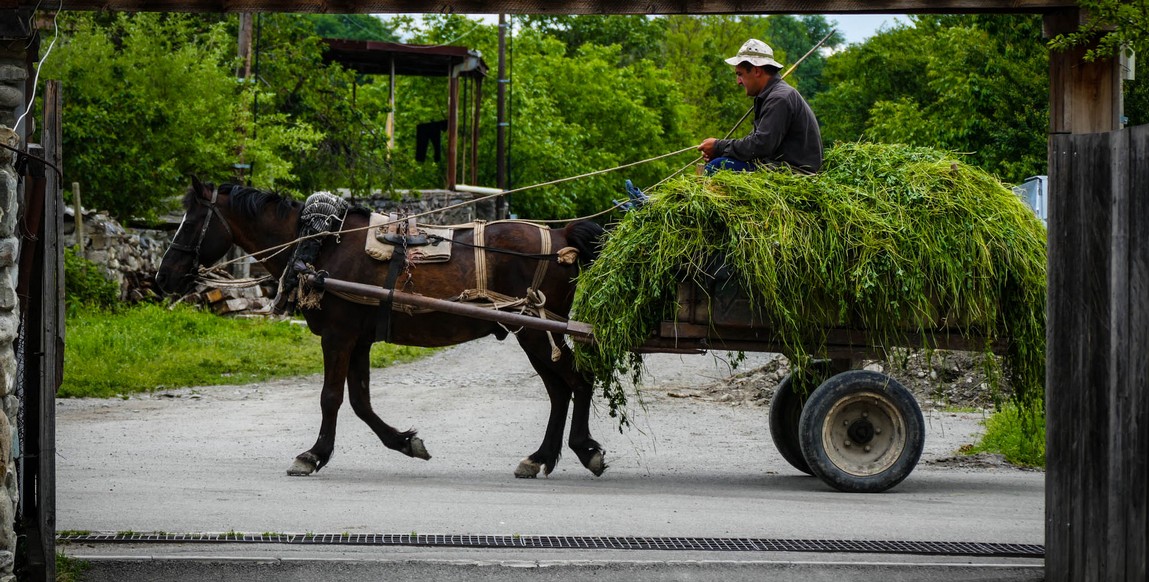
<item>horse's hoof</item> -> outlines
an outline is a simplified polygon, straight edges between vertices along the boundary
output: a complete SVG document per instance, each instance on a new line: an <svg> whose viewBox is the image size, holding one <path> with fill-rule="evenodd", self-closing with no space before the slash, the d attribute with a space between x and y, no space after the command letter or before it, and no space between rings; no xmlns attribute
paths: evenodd
<svg viewBox="0 0 1149 582"><path fill-rule="evenodd" d="M318 462L315 456L310 453L304 453L297 457L287 472L288 476L307 476L317 471Z"/></svg>
<svg viewBox="0 0 1149 582"><path fill-rule="evenodd" d="M605 451L598 450L592 457L586 466L596 477L601 476L608 466L605 462Z"/></svg>
<svg viewBox="0 0 1149 582"><path fill-rule="evenodd" d="M424 445L423 441L419 438L414 436L409 439L408 443L403 452L411 457L426 460L432 459Z"/></svg>
<svg viewBox="0 0 1149 582"><path fill-rule="evenodd" d="M541 471L542 465L528 458L522 460L514 472L516 478L532 479L537 477L538 473Z"/></svg>

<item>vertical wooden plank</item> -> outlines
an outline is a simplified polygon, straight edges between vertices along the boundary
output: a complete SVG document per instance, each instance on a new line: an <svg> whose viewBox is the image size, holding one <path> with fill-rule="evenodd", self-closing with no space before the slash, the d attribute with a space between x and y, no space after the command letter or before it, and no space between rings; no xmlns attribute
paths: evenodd
<svg viewBox="0 0 1149 582"><path fill-rule="evenodd" d="M1055 136L1051 153L1049 301L1047 341L1047 575L1053 580L1076 580L1101 568L1105 560L1104 545L1090 539L1105 530L1108 517L1108 402L1110 335L1110 240L1112 208L1109 139L1106 134Z"/></svg>
<svg viewBox="0 0 1149 582"><path fill-rule="evenodd" d="M64 331L63 309L64 299L63 249L60 244L63 208L59 176L51 169L45 172L44 226L42 243L44 248L42 319L43 328L41 344L43 352L38 389L40 393L40 424L38 470L39 521L47 581L55 579L56 476L55 401L56 392L62 380ZM44 126L41 132L45 157L57 167L62 167L61 143L60 88L58 81L48 81L44 88Z"/></svg>
<svg viewBox="0 0 1149 582"><path fill-rule="evenodd" d="M1107 355L1110 370L1109 384L1105 387L1109 435L1104 463L1112 477L1106 486L1107 507L1103 508L1107 515L1107 529L1103 531L1106 542L1104 546L1105 552L1104 570L1117 571L1125 564L1125 497L1121 485L1124 472L1121 462L1124 457L1124 447L1129 445L1124 431L1123 422L1126 411L1123 401L1127 391L1127 350L1129 338L1128 318L1129 314L1129 209L1128 174L1124 166L1128 155L1129 131L1116 131L1108 134L1110 143L1111 183L1112 201L1111 205L1112 225L1110 240L1110 266L1111 310L1109 314L1111 345L1114 349Z"/></svg>
<svg viewBox="0 0 1149 582"><path fill-rule="evenodd" d="M1149 424L1146 419L1149 414L1149 126L1139 126L1128 131L1128 155L1122 162L1128 174L1124 195L1129 198L1126 207L1129 236L1127 250L1128 315L1125 321L1128 331L1121 355L1126 361L1121 400L1116 406L1121 410L1120 425L1124 445L1120 450L1122 455L1117 461L1122 470L1117 477L1119 488L1118 511L1125 521L1117 537L1125 547L1123 564L1115 564L1112 579L1147 580L1149 553L1149 517L1146 512L1149 493Z"/></svg>
<svg viewBox="0 0 1149 582"><path fill-rule="evenodd" d="M1061 443L1060 419L1066 418L1073 392L1064 388L1073 381L1067 376L1072 370L1068 345L1056 340L1058 335L1073 332L1072 323L1061 308L1066 302L1063 296L1070 294L1067 264L1078 247L1071 238L1074 232L1068 219L1076 215L1068 205L1072 198L1073 143L1069 136L1059 135L1050 137L1049 174L1047 261L1046 421L1047 455L1046 490L1046 574L1049 581L1067 580L1072 561L1069 553L1062 550L1070 545L1070 525L1064 511L1068 504L1063 500L1070 489L1068 479L1072 442Z"/></svg>
<svg viewBox="0 0 1149 582"><path fill-rule="evenodd" d="M447 148L446 163L447 167L446 176L446 190L454 190L457 183L458 142L458 110L459 78L453 66L449 71L448 103Z"/></svg>

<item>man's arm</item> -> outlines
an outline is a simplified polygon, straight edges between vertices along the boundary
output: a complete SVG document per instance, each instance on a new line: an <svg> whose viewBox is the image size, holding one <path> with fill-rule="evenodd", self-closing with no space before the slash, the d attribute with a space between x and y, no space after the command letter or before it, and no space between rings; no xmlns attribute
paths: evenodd
<svg viewBox="0 0 1149 582"><path fill-rule="evenodd" d="M780 145L788 130L793 114L791 103L787 99L779 98L776 90L763 104L764 114L759 118L753 131L745 138L734 140L715 140L714 149L718 156L728 156L742 161L773 160L778 157Z"/></svg>

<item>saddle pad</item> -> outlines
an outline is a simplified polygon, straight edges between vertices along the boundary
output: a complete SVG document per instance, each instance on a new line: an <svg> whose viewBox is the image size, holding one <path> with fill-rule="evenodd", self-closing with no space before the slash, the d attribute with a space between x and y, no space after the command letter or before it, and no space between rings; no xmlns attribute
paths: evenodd
<svg viewBox="0 0 1149 582"><path fill-rule="evenodd" d="M408 260L414 263L431 263L446 262L450 259L453 235L453 229L427 226L419 226L418 231L422 234L440 236L447 240L433 240L426 245L407 246ZM385 224L389 221L388 217L377 213L371 213L368 234L366 241L365 252L374 259L385 262L391 259L394 249L394 245L379 239L385 232Z"/></svg>

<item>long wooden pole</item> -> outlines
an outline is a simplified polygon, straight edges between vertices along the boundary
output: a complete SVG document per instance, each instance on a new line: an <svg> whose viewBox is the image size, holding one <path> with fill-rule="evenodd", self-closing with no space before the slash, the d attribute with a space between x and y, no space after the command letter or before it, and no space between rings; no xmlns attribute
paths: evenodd
<svg viewBox="0 0 1149 582"><path fill-rule="evenodd" d="M375 286L329 278L319 278L312 274L308 274L301 277L308 283L324 289L375 298L400 304L488 321L493 321L510 325L586 338L591 337L591 329L589 325L581 322L548 320L537 317L479 307L472 305L398 291Z"/></svg>

